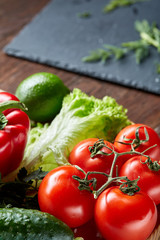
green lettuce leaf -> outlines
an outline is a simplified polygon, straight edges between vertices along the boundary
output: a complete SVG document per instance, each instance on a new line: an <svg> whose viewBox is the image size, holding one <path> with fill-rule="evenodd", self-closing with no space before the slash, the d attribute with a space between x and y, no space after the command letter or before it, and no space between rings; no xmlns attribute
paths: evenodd
<svg viewBox="0 0 160 240"><path fill-rule="evenodd" d="M123 128L131 123L128 119L127 114L127 110L117 103L115 99L110 97L106 96L102 99L98 99L93 96L89 96L81 91L80 89L74 89L70 94L65 97L63 103L62 108L59 114L54 119L49 126L44 125L44 127L40 126L35 127L31 130L28 144L25 153L24 158L20 167L24 167L28 170L34 170L41 166L44 171L49 171L59 165L63 165L68 163L68 157L71 151L76 144L82 140L85 139L94 137L101 138L111 141L113 141L118 132Z"/></svg>

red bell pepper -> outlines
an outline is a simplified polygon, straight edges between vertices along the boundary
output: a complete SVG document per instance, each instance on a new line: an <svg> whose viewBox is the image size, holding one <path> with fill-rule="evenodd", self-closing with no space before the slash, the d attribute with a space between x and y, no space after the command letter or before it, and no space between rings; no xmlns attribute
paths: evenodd
<svg viewBox="0 0 160 240"><path fill-rule="evenodd" d="M27 135L29 130L30 124L28 116L23 110L24 110L24 106L19 100L17 97L9 93L5 92L0 92L0 170L1 176L2 178L9 173L18 168L23 158L25 148L27 141Z"/></svg>

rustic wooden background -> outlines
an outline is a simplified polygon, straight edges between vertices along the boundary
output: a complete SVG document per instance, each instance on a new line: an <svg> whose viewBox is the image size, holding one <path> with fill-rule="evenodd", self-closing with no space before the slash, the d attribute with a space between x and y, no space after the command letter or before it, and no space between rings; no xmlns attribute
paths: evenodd
<svg viewBox="0 0 160 240"><path fill-rule="evenodd" d="M88 94L96 97L101 98L106 95L112 96L116 99L118 103L123 105L124 107L128 109L128 115L131 120L136 123L143 123L149 125L155 129L160 135L160 96L117 85L105 82L95 79L83 76L51 67L26 61L21 59L10 57L4 54L2 50L5 45L10 42L13 38L35 15L37 13L50 1L48 0L0 0L0 88L4 90L9 92L14 93L19 83L28 76L34 73L44 71L53 73L58 75L71 90L76 87L79 88ZM150 239L151 240L156 240L160 239L160 229L154 233Z"/></svg>

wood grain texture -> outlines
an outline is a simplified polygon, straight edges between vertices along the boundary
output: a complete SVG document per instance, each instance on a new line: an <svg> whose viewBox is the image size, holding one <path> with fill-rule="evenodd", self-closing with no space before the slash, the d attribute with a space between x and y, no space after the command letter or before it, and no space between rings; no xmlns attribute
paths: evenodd
<svg viewBox="0 0 160 240"><path fill-rule="evenodd" d="M115 98L119 104L121 104L128 109L128 116L133 122L138 123L143 123L149 125L155 129L160 135L160 97L156 95L147 93L140 91L109 83L76 74L51 67L26 61L27 60L18 59L5 55L2 50L5 45L10 42L13 38L22 28L26 24L50 1L48 0L1 0L0 3L0 89L14 93L19 83L28 76L34 73L39 72L50 72L58 75L63 81L71 90L76 87L80 89L90 95L94 95L96 97L101 98L107 95ZM153 234L148 240L156 240L160 239L160 227L156 226L158 227Z"/></svg>
<svg viewBox="0 0 160 240"><path fill-rule="evenodd" d="M160 224L154 231L148 240L159 240L160 238Z"/></svg>

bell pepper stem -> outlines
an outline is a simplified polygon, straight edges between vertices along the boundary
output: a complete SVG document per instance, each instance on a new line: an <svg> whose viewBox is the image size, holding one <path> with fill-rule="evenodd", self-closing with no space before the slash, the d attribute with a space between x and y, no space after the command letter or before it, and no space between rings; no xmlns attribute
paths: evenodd
<svg viewBox="0 0 160 240"><path fill-rule="evenodd" d="M20 109L24 111L28 111L27 110L26 106L22 103L18 101L17 101L12 100L8 101L0 103L0 113L1 113L6 110L8 109L17 108L15 109Z"/></svg>
<svg viewBox="0 0 160 240"><path fill-rule="evenodd" d="M20 109L24 111L28 110L27 109L24 104L18 101L17 101L12 100L8 101L0 103L0 130L4 129L8 122L7 118L6 117L3 113L3 111L4 111L8 109Z"/></svg>

